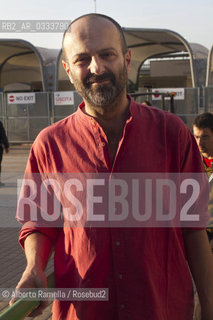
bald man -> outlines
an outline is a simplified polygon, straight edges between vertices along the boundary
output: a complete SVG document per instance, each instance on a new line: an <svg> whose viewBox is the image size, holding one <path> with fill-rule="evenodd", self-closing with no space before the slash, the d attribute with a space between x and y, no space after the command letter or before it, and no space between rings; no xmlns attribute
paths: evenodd
<svg viewBox="0 0 213 320"><path fill-rule="evenodd" d="M96 288L107 288L109 296L107 301L80 299L55 300L53 308L53 319L86 320L167 320L191 320L193 312L193 288L188 265L195 280L200 296L203 320L212 320L213 314L212 302L213 298L213 262L204 228L165 228L113 227L88 227L43 227L26 218L18 239L26 252L27 266L17 288L46 286L45 268L52 249L54 248L54 263L56 288L76 288L79 292ZM118 23L109 17L98 14L89 14L74 20L63 36L63 49L65 58L63 64L68 77L82 97L83 102L75 113L41 132L33 144L25 173L70 173L105 174L111 178L115 174L135 174L159 172L163 173L172 172L202 172L202 165L196 143L190 132L177 116L135 103L126 92L126 86L131 58L131 53L127 46L122 30ZM66 203L61 196L62 213L65 219L67 212ZM23 207L18 206L17 217L21 221ZM208 198L202 209L202 214L206 216ZM46 306L45 302L41 302L40 311ZM107 216L106 212L99 213L98 217ZM40 208L39 200L33 200L38 202L36 207Z"/></svg>

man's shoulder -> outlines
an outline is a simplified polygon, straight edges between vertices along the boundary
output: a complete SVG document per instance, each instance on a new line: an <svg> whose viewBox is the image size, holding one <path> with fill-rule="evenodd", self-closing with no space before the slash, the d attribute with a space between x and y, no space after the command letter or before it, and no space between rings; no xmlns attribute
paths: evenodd
<svg viewBox="0 0 213 320"><path fill-rule="evenodd" d="M186 128L186 125L181 118L177 116L177 115L167 111L158 108L154 106L147 106L143 104L135 102L131 105L131 110L136 117L139 121L146 121L154 124L157 126L163 126L175 128L173 126L181 128Z"/></svg>
<svg viewBox="0 0 213 320"><path fill-rule="evenodd" d="M41 130L36 139L45 139L50 136L50 137L57 136L61 133L66 133L66 131L72 128L72 124L75 120L75 112L67 117L56 122Z"/></svg>
<svg viewBox="0 0 213 320"><path fill-rule="evenodd" d="M69 116L61 120L60 120L53 124L41 130L34 141L33 145L32 146L34 150L34 151L39 150L41 151L43 148L47 150L48 146L53 145L57 142L58 145L63 144L66 140L68 135L72 137L72 132L74 125L76 116L76 112Z"/></svg>

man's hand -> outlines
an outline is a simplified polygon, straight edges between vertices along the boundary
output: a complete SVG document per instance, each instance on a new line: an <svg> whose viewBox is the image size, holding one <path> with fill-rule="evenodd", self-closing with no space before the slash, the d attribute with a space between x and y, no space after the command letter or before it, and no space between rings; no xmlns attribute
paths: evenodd
<svg viewBox="0 0 213 320"><path fill-rule="evenodd" d="M45 269L52 250L52 245L48 238L44 235L38 232L36 232L29 235L25 240L24 245L25 253L27 261L27 266L15 290L27 288L47 288L47 281L46 276L44 272ZM43 309L49 305L48 301L41 301L39 306L30 316L36 316L42 313ZM9 304L11 305L18 299L12 299Z"/></svg>
<svg viewBox="0 0 213 320"><path fill-rule="evenodd" d="M18 284L17 283L16 291L18 291L18 289L31 288L46 288L47 286L47 281L46 276L44 272L41 268L34 268L26 267L26 268ZM39 307L31 313L31 316L36 316L42 313L45 308L49 305L49 301L41 301ZM9 304L10 306L14 304L14 302L18 299L14 298L10 300Z"/></svg>

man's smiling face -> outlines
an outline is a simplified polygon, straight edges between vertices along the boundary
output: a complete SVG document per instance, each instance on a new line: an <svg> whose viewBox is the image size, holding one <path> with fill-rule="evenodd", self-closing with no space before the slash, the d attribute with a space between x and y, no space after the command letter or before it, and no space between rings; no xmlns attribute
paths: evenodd
<svg viewBox="0 0 213 320"><path fill-rule="evenodd" d="M110 108L110 106L118 96L126 90L127 74L130 61L130 53L128 50L125 54L122 49L121 37L116 27L108 20L101 18L91 19L87 17L74 22L71 28L71 33L67 34L64 40L64 46L66 53L67 61L66 70L77 91L81 94L85 102L87 102L95 108Z"/></svg>

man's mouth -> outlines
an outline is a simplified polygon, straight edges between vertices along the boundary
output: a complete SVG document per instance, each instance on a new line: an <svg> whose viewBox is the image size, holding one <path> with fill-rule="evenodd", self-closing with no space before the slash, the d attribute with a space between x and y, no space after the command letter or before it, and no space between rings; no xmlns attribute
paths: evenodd
<svg viewBox="0 0 213 320"><path fill-rule="evenodd" d="M87 84L91 86L92 85L100 85L104 84L113 83L113 81L112 77L108 74L103 74L101 75L93 75L91 76L86 80Z"/></svg>
<svg viewBox="0 0 213 320"><path fill-rule="evenodd" d="M206 150L206 148L204 147L199 147L199 148L201 152L205 152Z"/></svg>
<svg viewBox="0 0 213 320"><path fill-rule="evenodd" d="M94 83L94 85L98 84L102 84L111 82L111 80L109 79L101 79L99 80L93 81L89 84L93 85Z"/></svg>

